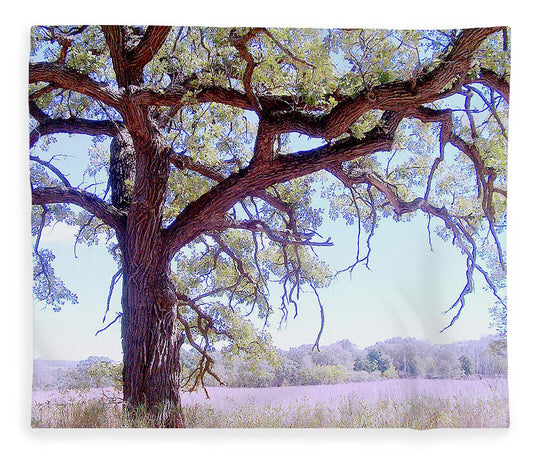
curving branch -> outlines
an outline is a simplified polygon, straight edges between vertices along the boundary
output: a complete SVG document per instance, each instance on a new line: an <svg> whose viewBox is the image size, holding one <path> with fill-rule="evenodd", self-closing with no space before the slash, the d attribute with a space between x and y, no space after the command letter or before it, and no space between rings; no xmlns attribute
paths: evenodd
<svg viewBox="0 0 533 458"><path fill-rule="evenodd" d="M66 187L72 187L70 183L63 173L49 161L46 161L39 158L40 157L30 155L29 157L31 161L37 162L38 163L46 167L54 173L63 183Z"/></svg>
<svg viewBox="0 0 533 458"><path fill-rule="evenodd" d="M498 75L493 71L488 69L482 68L479 73L479 75L471 80L471 82L478 82L490 87L502 95L502 96L509 104L510 92L510 86L507 80L503 77Z"/></svg>
<svg viewBox="0 0 533 458"><path fill-rule="evenodd" d="M96 136L101 135L115 136L117 132L117 122L113 121L92 120L75 117L54 119L40 109L34 100L30 100L29 105L29 112L32 117L38 121L39 125L34 128L30 134L30 147L31 149L42 136L57 133L80 134Z"/></svg>
<svg viewBox="0 0 533 458"><path fill-rule="evenodd" d="M76 188L57 186L59 187L45 187L32 189L32 205L44 205L56 203L65 203L77 205L91 213L118 232L122 232L125 228L125 214L93 194Z"/></svg>
<svg viewBox="0 0 533 458"><path fill-rule="evenodd" d="M230 41L239 53L242 59L246 61L246 66L243 78L243 85L247 97L256 112L263 111L259 100L253 90L251 81L254 70L256 66L256 63L253 58L247 47L248 42L252 40L256 36L265 29L257 28L252 28L248 33L243 36L238 36L235 29L230 30Z"/></svg>
<svg viewBox="0 0 533 458"><path fill-rule="evenodd" d="M96 82L87 75L78 72L58 63L41 62L39 63L30 63L29 68L29 82L32 83L44 82L52 84L56 87L72 90L90 97L110 106L118 109L121 105L122 95L121 91L115 89L111 86L105 83Z"/></svg>

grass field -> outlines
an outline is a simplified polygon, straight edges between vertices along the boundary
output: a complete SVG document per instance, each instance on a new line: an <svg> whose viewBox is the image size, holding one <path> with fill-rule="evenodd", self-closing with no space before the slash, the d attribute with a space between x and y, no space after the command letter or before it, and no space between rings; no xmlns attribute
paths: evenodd
<svg viewBox="0 0 533 458"><path fill-rule="evenodd" d="M333 385L268 388L209 388L209 400L203 392L183 394L183 412L187 427L196 428L413 428L418 429L441 428L504 428L509 426L507 379L491 379L487 380L394 380ZM38 428L96 428L151 427L150 420L141 413L134 418L123 413L120 398L114 393L94 390L86 393L69 393L45 392L34 392L34 400L32 408L32 426Z"/></svg>

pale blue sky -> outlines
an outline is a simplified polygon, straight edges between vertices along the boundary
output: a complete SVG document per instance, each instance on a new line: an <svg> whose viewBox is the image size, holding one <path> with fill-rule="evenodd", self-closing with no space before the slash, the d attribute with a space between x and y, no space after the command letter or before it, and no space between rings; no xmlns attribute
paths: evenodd
<svg viewBox="0 0 533 458"><path fill-rule="evenodd" d="M444 316L443 311L455 301L465 282L465 264L459 250L436 236L432 236L433 252L429 247L425 216L419 215L410 222L396 222L391 219L382 221L373 238L370 271L360 264L351 275L343 273L328 290L319 291L325 311L325 325L321 340L322 346L346 338L362 347L393 337L415 337L437 343L474 339L490 333L488 308L494 304L494 297L483 289L483 280L477 276L476 292L467 297L467 304L460 318L452 328L440 333L453 317L453 311ZM79 304L66 304L60 313L42 309L37 305L34 312L34 357L49 359L84 359L91 355L104 355L121 360L120 326L119 322L95 337L96 332L112 320L120 307L120 283L115 289L112 305L106 324L102 324L111 276L117 270L104 245L87 247L78 244L76 259L73 250L75 228L60 224L51 231L45 228L40 247L52 249L56 255L55 269L65 282L79 297ZM275 344L282 348L314 343L320 324L320 313L314 292L309 291L301 296L297 318L293 320L291 312L287 322L278 330L279 316L273 317L269 328ZM355 257L356 227L346 225L343 220L332 221L326 218L320 234L331 238L335 246L315 249L335 271L353 264ZM75 186L81 178L76 167L86 164L88 137L62 137L61 141L52 146L48 154L68 154L72 163L70 179ZM273 286L271 292L273 309L280 305L280 295ZM309 147L301 141L294 148Z"/></svg>

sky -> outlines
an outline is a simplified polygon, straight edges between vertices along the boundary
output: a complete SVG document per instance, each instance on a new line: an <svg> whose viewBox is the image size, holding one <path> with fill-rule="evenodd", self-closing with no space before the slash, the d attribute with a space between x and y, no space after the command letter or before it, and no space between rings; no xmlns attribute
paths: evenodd
<svg viewBox="0 0 533 458"><path fill-rule="evenodd" d="M330 288L319 291L325 317L320 343L324 345L347 339L363 348L376 342L395 337L413 337L435 343L443 343L474 339L494 332L489 326L489 307L494 306L494 297L483 289L484 280L476 275L476 292L467 296L467 304L459 319L452 327L441 333L454 316L454 311L443 313L456 299L465 283L465 260L459 249L433 235L431 251L428 241L427 219L421 214L409 222L398 222L388 219L380 223L372 240L372 250L368 270L362 263L352 272L339 275ZM60 312L34 304L33 323L34 329L33 358L81 360L93 355L122 360L119 321L104 331L98 332L113 320L120 309L120 283L115 287L107 320L103 323L110 282L117 268L104 245L89 247L79 244L74 255L75 228L62 224L44 230L40 246L55 252L54 269L69 288L78 295L79 304L65 304ZM276 313L270 320L267 331L271 333L274 345L284 349L314 343L320 328L320 312L315 294L310 289L301 295L296 318L289 312L289 319L280 325L280 313ZM335 271L343 269L355 262L357 227L347 225L342 219L333 221L326 217L319 233L326 238L330 236L335 246L315 248L316 253ZM58 154L68 154L69 180L75 185L82 179L80 169L86 163L89 137L64 135L42 157ZM281 291L274 284L271 288L271 306L277 310L281 301ZM315 146L302 139L293 138L291 143L294 151ZM264 322L249 317L259 329Z"/></svg>
<svg viewBox="0 0 533 458"><path fill-rule="evenodd" d="M426 228L423 217L409 223L386 223L375 236L369 271L361 265L350 275L345 273L327 290L319 291L325 314L325 325L321 340L322 346L345 338L362 347L396 336L421 338L435 343L474 339L493 332L488 326L489 320L488 307L493 304L493 297L481 288L482 282L478 277L476 292L468 297L467 304L460 318L452 327L441 333L454 315L442 313L456 298L464 283L464 261L457 251L435 237L433 241L434 252L428 248ZM34 357L48 359L84 359L91 355L104 355L116 360L121 359L119 322L95 336L114 316L119 309L120 287L115 288L112 304L106 323L102 324L110 280L116 269L105 248L78 246L76 260L73 253L72 227L60 226L48 236L43 237L43 245L56 252L56 271L70 288L79 295L79 304L66 304L60 312L34 307ZM273 318L268 329L276 346L286 349L303 344L314 343L320 324L319 308L313 292L302 293L296 318L290 316L285 324L278 328L279 315ZM336 246L322 249L321 257L336 269L353 263L355 228L331 223L331 236ZM272 288L272 301L274 308L280 301Z"/></svg>

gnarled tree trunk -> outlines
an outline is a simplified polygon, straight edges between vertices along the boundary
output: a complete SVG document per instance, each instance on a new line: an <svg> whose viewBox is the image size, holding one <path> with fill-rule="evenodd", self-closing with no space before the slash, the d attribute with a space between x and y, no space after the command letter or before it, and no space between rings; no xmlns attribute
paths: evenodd
<svg viewBox="0 0 533 458"><path fill-rule="evenodd" d="M124 400L126 410L133 414L145 410L157 425L169 427L183 427L179 389L180 374L179 351L184 339L178 332L177 309L177 295L171 279L170 256L166 250L162 235L162 225L164 202L170 168L167 151L159 133L150 120L145 120L149 127L142 136L139 129L131 128L120 130L112 145L111 154L113 167L110 171L110 182L113 202L122 203L128 215L123 232L117 234L122 255L123 290L122 303L122 327ZM138 118L129 119L131 125ZM132 182L134 176L134 187L127 184Z"/></svg>
<svg viewBox="0 0 533 458"><path fill-rule="evenodd" d="M133 414L140 408L145 408L158 425L169 427L183 427L179 389L180 368L179 361L179 352L184 338L178 333L176 316L177 310L174 288L168 275L168 271L156 266L148 266L141 268L124 265L122 332L124 367L123 372L125 408Z"/></svg>

